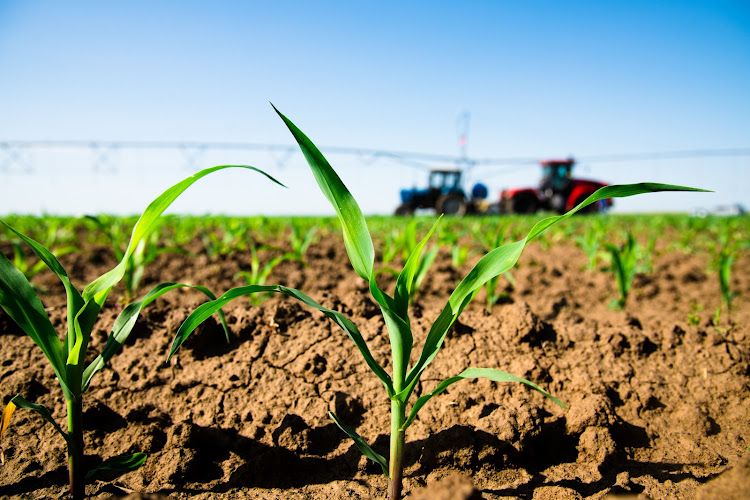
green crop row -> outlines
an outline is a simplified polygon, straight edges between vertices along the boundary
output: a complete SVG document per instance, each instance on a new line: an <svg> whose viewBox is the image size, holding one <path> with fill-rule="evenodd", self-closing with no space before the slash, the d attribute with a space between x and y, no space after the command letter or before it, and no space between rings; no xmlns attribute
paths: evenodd
<svg viewBox="0 0 750 500"><path fill-rule="evenodd" d="M692 217L685 215L625 215L616 214L591 217L579 217L560 227L553 227L539 238L538 243L546 248L562 241L574 241L582 247L607 238L625 242L628 233L636 234L643 245L654 239L660 248L688 253L715 253L717 243L727 242L738 247L747 247L750 242L750 217ZM335 233L339 227L336 217L192 216L168 215L162 217L154 231L160 246L186 249L190 247L205 251L209 256L249 250L248 237L260 243L299 239L312 228L320 236ZM123 246L138 217L97 215L98 223L88 217L6 215L2 218L14 228L51 248L78 247L83 240L91 244L112 245L114 235ZM436 240L442 247L457 248L459 256L485 253L497 240L513 241L521 237L524 231L536 221L536 217L528 215L500 216L472 216L444 220L436 231ZM435 219L428 216L418 216L408 219L392 216L367 216L366 220L374 241L377 242L383 265L388 265L392 260L405 257L416 243L415 235L429 230ZM11 234L0 233L0 241L20 241ZM453 264L462 264L466 261L458 256Z"/></svg>
<svg viewBox="0 0 750 500"><path fill-rule="evenodd" d="M647 274L654 271L654 259L665 252L680 252L700 255L707 263L706 274L719 279L722 305L714 316L717 320L723 311L728 318L735 293L731 287L731 268L738 257L750 249L750 217L719 217L697 218L684 215L611 215L575 218L563 226L555 226L538 238L538 243L544 248L573 241L587 256L586 270L612 272L618 297L611 302L613 307L624 308L635 274ZM211 258L243 252L252 254L250 267L239 271L234 279L250 285L263 285L275 267L288 259L306 264L305 253L312 243L336 232L339 223L336 217L275 217L179 216L164 216L129 258L122 286L121 302L126 305L135 297L145 268L163 253L178 253L192 256L204 254ZM435 241L420 259L412 300L418 293L423 280L441 249L450 256L452 266L459 271L475 263L481 256L504 243L521 239L523 230L534 224L533 216L495 216L444 219L436 230ZM57 257L80 250L81 242L109 247L118 262L122 257L137 218L104 216L78 218L14 216L5 217L8 223L44 245ZM397 266L403 265L418 243L418 235L429 230L434 220L426 216L407 219L389 216L372 216L366 220L375 243L377 272L398 276ZM11 234L0 233L0 243L6 239L12 248L13 264L30 280L45 268L44 263L25 247L21 239ZM498 287L502 278L513 288L513 275L508 272L489 281L485 288L487 312L509 291ZM249 300L257 305L268 296L258 295ZM38 284L33 284L37 291L46 291Z"/></svg>
<svg viewBox="0 0 750 500"><path fill-rule="evenodd" d="M178 224L159 225L163 211L186 189L202 177L227 168L247 168L279 182L254 167L233 165L208 168L173 186L152 202L136 221L99 218L82 219L95 242L112 247L119 264L80 291L72 285L67 273L51 250L79 229L63 219L44 230L24 224L24 219L7 218L2 224L11 240L21 240L63 282L68 304L66 332L61 340L24 272L0 251L0 306L42 350L57 376L67 408L67 431L63 430L45 407L16 395L5 408L0 427L0 437L7 430L16 406L36 412L54 427L67 444L71 496L76 499L85 496L85 483L103 469L135 470L147 459L143 453L109 458L94 470L84 470L82 405L85 394L98 371L123 347L142 309L168 291L188 287L201 291L209 300L191 313L176 333L168 357L174 356L193 330L215 313L227 331L221 308L233 299L277 292L324 313L342 329L360 351L365 362L382 383L391 405L390 451L386 459L334 413L328 415L367 457L379 464L389 481L388 495L391 500L401 498L406 432L430 399L464 379L485 378L497 382L518 382L565 408L563 403L533 382L492 367L467 367L464 371L437 384L431 391L420 392L422 375L439 352L449 330L480 290L514 266L529 242L536 239L544 246L573 237L581 226L556 225L588 205L606 198L631 196L648 192L697 190L673 185L649 183L603 187L567 214L545 218L524 229L521 218L413 221L373 218L369 225L350 192L314 144L290 121L279 113L303 152L321 190L334 208L353 271L368 283L370 292L381 311L391 344L390 373L376 361L354 322L338 311L327 309L299 290L280 285L265 285L271 260L261 267L259 252L273 249L268 242L283 233L290 243L279 258L304 259L305 250L317 236L333 230L332 225L320 225L318 219L302 219L292 228L281 218L180 218ZM87 350L95 321L113 287L123 280L137 281L137 268L147 265L159 249L169 248L191 254L196 237L211 256L248 250L255 256L247 285L229 290L218 297L205 287L171 282L157 284L139 300L130 299L115 321L103 350L88 363ZM438 245L450 245L452 257L458 265L468 263L468 251L462 245L474 246L482 255L459 282L429 330L416 361L411 357L415 346L409 315L411 303L434 256L431 238ZM376 282L376 254L372 228L378 236L381 261L388 254L395 278L394 290L382 290Z"/></svg>

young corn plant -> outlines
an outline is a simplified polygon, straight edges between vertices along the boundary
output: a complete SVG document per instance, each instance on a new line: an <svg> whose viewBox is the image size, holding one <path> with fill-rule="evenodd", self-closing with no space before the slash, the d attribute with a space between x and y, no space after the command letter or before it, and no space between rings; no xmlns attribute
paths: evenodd
<svg viewBox="0 0 750 500"><path fill-rule="evenodd" d="M604 243L603 246L609 253L611 266L610 269L614 274L617 285L619 296L610 303L610 308L621 310L625 307L635 275L639 270L639 256L640 252L638 243L629 231L625 244L619 247L611 243Z"/></svg>
<svg viewBox="0 0 750 500"><path fill-rule="evenodd" d="M412 287L409 290L409 305L413 304L421 288L422 284L437 256L439 248L436 244L419 256L414 274Z"/></svg>
<svg viewBox="0 0 750 500"><path fill-rule="evenodd" d="M734 256L732 252L729 248L725 247L719 252L718 259L718 274L720 289L723 305L726 307L727 315L731 315L731 310L732 302L736 294L731 288L731 269L734 262ZM720 307L717 314L720 314Z"/></svg>
<svg viewBox="0 0 750 500"><path fill-rule="evenodd" d="M315 240L316 235L318 231L318 227L314 226L309 227L303 234L301 227L295 224L292 224L291 232L289 238L289 242L292 248L292 258L293 258L306 266L305 255L309 247Z"/></svg>
<svg viewBox="0 0 750 500"><path fill-rule="evenodd" d="M158 255L165 253L178 253L185 254L190 253L183 249L172 246L158 248L157 242L159 237L156 225L153 230L139 242L127 259L123 280L125 295L120 302L127 304L133 300L139 287L146 267L154 261ZM106 221L99 217L87 215L86 219L92 221L109 239L117 261L123 260L128 242L128 226L121 221Z"/></svg>
<svg viewBox="0 0 750 500"><path fill-rule="evenodd" d="M383 240L381 254L381 265L387 267L393 261L400 251L399 238L398 239L399 232L395 230L387 231Z"/></svg>
<svg viewBox="0 0 750 500"><path fill-rule="evenodd" d="M133 328L142 309L162 295L172 290L187 287L201 291L210 299L216 298L206 287L170 282L158 284L141 299L126 306L116 319L102 351L87 365L87 350L97 318L111 290L125 275L129 260L138 247L149 237L163 211L186 189L199 179L213 172L232 167L248 168L264 175L273 181L279 183L260 170L248 166L224 165L203 170L169 188L148 206L136 223L128 245L116 267L93 281L81 293L72 285L67 273L56 258L47 248L1 221L1 225L29 245L34 252L61 281L67 296L67 332L61 341L45 311L44 306L23 274L0 251L0 306L41 349L52 366L63 393L67 408L67 432L57 423L48 409L41 405L28 401L20 395L13 397L4 410L0 436L6 431L14 410L18 407L35 411L54 427L67 443L70 495L76 500L85 497L85 481L102 469L132 470L140 466L146 458L143 453L114 457L104 461L95 469L87 471L84 462L82 405L84 395L96 373L119 351ZM218 312L227 337L226 325L222 313Z"/></svg>
<svg viewBox="0 0 750 500"><path fill-rule="evenodd" d="M508 293L500 290L499 285L501 277L505 277L512 287L517 283L509 270L488 280L484 286L485 292L485 309L487 314L491 314L494 306L500 299L509 297ZM487 233L482 235L481 239L482 247L485 252L489 252L496 248L500 247L505 238L505 235L510 226L499 225L494 233Z"/></svg>
<svg viewBox="0 0 750 500"><path fill-rule="evenodd" d="M213 258L222 255L228 255L237 249L235 237L232 233L224 231L222 235L220 235L210 229L200 232L200 237L204 246L205 251L209 258Z"/></svg>
<svg viewBox="0 0 750 500"><path fill-rule="evenodd" d="M13 265L30 281L40 272L45 269L46 265L42 260L34 262L27 257L24 251L22 241L18 239L12 240L13 252ZM71 245L50 250L58 257L77 251L78 247Z"/></svg>
<svg viewBox="0 0 750 500"><path fill-rule="evenodd" d="M470 253L471 248L456 241L452 244L451 249L451 262L455 269L461 269L465 265Z"/></svg>
<svg viewBox="0 0 750 500"><path fill-rule="evenodd" d="M243 277L248 285L265 285L267 279L270 274L277 265L286 260L300 260L295 253L287 253L271 258L265 265L261 265L256 246L251 240L249 244L251 255L251 271L239 271L234 278ZM272 294L269 292L251 295L249 300L251 305L258 305Z"/></svg>
<svg viewBox="0 0 750 500"><path fill-rule="evenodd" d="M723 309L731 322L732 302L737 294L731 288L731 271L738 251L742 248L742 244L734 239L742 235L739 229L728 224L719 229L717 234L706 241L706 246L711 255L708 268L709 272L715 272L718 278L721 301L714 314L714 321L715 325L719 325L721 316Z"/></svg>
<svg viewBox="0 0 750 500"><path fill-rule="evenodd" d="M507 301L510 297L509 294L499 288L500 278L504 276L511 286L515 286L516 282L510 271L506 271L506 272L496 276L487 281L485 285L486 302L485 309L487 314L491 314L495 304L502 299Z"/></svg>
<svg viewBox="0 0 750 500"><path fill-rule="evenodd" d="M427 275L430 268L434 262L438 254L439 248L438 244L434 246L419 255L415 273L414 274L413 285L409 290L409 304L412 305L420 291L422 284ZM375 271L375 274L387 273L397 278L400 273L399 270L393 267L383 267Z"/></svg>
<svg viewBox="0 0 750 500"><path fill-rule="evenodd" d="M378 463L389 480L388 497L392 500L401 499L406 431L414 421L418 413L432 397L443 392L451 385L462 380L482 377L497 382L520 382L565 408L563 403L532 382L494 368L468 368L456 376L443 380L430 392L420 395L409 408L409 402L424 371L438 353L451 326L487 281L511 268L517 261L527 243L552 225L590 204L606 198L629 196L646 192L694 189L661 184L642 184L604 187L567 214L542 220L521 240L493 249L482 258L458 285L430 329L417 362L411 365L411 356L414 343L409 317L409 297L414 285L420 256L437 223L411 252L396 280L395 293L391 296L379 288L375 280L373 243L361 210L337 174L313 143L291 121L279 113L299 145L321 190L336 211L342 227L345 246L354 271L369 284L370 293L381 309L392 348L392 370L390 374L376 361L354 323L338 312L325 308L301 292L284 286L248 286L229 290L216 300L201 305L189 316L177 332L169 356L174 354L192 331L203 321L231 300L248 294L271 291L284 294L321 311L338 324L355 343L367 364L383 384L391 403L390 455L388 459L376 451L360 436L330 411L329 416L347 434L366 457Z"/></svg>
<svg viewBox="0 0 750 500"><path fill-rule="evenodd" d="M593 226L585 229L584 233L575 237L576 244L583 250L587 257L586 269L593 272L596 268L601 247L601 239L604 233L604 228L601 226Z"/></svg>

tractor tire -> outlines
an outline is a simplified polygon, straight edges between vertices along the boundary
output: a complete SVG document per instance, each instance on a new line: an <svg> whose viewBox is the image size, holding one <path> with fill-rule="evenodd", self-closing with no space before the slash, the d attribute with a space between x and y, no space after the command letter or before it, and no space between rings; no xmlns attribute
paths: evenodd
<svg viewBox="0 0 750 500"><path fill-rule="evenodd" d="M467 211L467 205L463 196L456 194L447 194L442 196L436 201L435 208L438 214L461 216L465 215Z"/></svg>
<svg viewBox="0 0 750 500"><path fill-rule="evenodd" d="M399 216L412 216L414 213L414 207L410 204L400 204L396 209L394 215Z"/></svg>
<svg viewBox="0 0 750 500"><path fill-rule="evenodd" d="M511 199L511 212L515 214L532 214L536 213L539 207L539 202L534 195L527 193L519 193Z"/></svg>

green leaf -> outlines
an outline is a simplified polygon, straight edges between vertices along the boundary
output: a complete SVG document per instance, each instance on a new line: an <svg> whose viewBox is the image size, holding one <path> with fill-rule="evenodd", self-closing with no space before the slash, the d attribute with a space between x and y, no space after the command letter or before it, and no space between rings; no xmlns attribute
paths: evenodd
<svg viewBox="0 0 750 500"><path fill-rule="evenodd" d="M205 287L170 282L166 282L158 285L146 294L142 300L132 303L125 307L116 320L102 352L92 361L83 373L81 388L81 394L87 390L94 375L105 366L108 361L119 351L134 327L142 309L161 296L170 291L180 288L190 288L200 291L212 300L216 300L215 295ZM223 312L219 308L218 313L228 342L228 332Z"/></svg>
<svg viewBox="0 0 750 500"><path fill-rule="evenodd" d="M394 301L388 296L377 288L373 279L371 282L371 292L378 303L381 309L389 337L392 352L393 370L393 377L392 378L394 390L398 391L402 390L413 344L413 338L408 317L404 318L399 315L395 310L393 306ZM393 395L389 391L389 396Z"/></svg>
<svg viewBox="0 0 750 500"><path fill-rule="evenodd" d="M563 408L567 409L566 405L556 398L542 389L536 384L527 380L500 370L485 368L469 368L457 376L451 377L443 381L431 392L418 398L413 406L409 416L401 428L403 431L411 425L420 409L434 396L443 392L451 385L461 380L477 378L485 378L497 382L518 382L524 384L545 396Z"/></svg>
<svg viewBox="0 0 750 500"><path fill-rule="evenodd" d="M434 232L443 216L441 214L428 233L413 250L397 279L396 290L394 296L397 307L405 309L398 311L405 317L408 306L409 299L412 295L412 291L416 285L415 281L418 276L425 259L420 259L424 247ZM430 260L435 260L433 255Z"/></svg>
<svg viewBox="0 0 750 500"><path fill-rule="evenodd" d="M118 234L122 233L119 231L115 232L110 225L106 224L98 217L90 215L84 215L84 219L90 220L107 236L110 241L111 248L114 250L115 256L118 260L122 259L124 255L121 245L124 245L124 236L122 239L123 241L118 241Z"/></svg>
<svg viewBox="0 0 750 500"><path fill-rule="evenodd" d="M370 290L375 300L380 306L383 313L390 339L393 356L393 379L384 377L385 373L375 361L366 359L369 365L386 386L392 396L391 382L395 383L399 390L405 375L412 347L413 341L407 314L408 301L401 305L377 287L373 270L374 262L374 251L372 241L362 212L351 194L323 155L304 133L274 107L276 111L285 123L298 143L311 168L318 185L337 213L342 226L345 245L352 265L357 274L370 282ZM368 350L366 355L359 343L360 350L366 358L370 356ZM410 272L410 265L406 275Z"/></svg>
<svg viewBox="0 0 750 500"><path fill-rule="evenodd" d="M347 188L322 154L307 136L288 119L274 107L274 109L288 127L302 151L322 192L333 206L342 224L345 245L351 262L354 269L360 277L369 281L373 275L374 257L374 248L366 222L360 208Z"/></svg>
<svg viewBox="0 0 750 500"><path fill-rule="evenodd" d="M93 300L102 305L109 290L122 279L130 257L140 242L153 230L159 217L180 194L198 180L213 172L228 168L243 168L255 171L265 176L272 181L282 186L280 182L261 170L254 167L243 165L222 165L205 169L185 179L168 189L153 201L146 209L136 223L128 246L121 260L117 266L88 285L83 292L83 297L86 301Z"/></svg>
<svg viewBox="0 0 750 500"><path fill-rule="evenodd" d="M277 292L299 300L308 306L322 312L340 326L355 343L368 365L385 386L390 397L394 393L391 378L374 359L363 337L354 324L339 312L324 307L319 304L303 293L295 289L277 285L250 285L231 289L217 299L203 304L192 312L179 328L169 352L168 359L173 356L188 337L198 326L215 312L233 300L252 293Z"/></svg>
<svg viewBox="0 0 750 500"><path fill-rule="evenodd" d="M65 270L59 262L54 254L41 244L31 238L26 236L4 222L0 220L0 223L9 229L30 246L35 253L40 259L42 263L58 276L65 288L68 300L69 311L72 309L73 316L83 304L83 300L77 289L73 287ZM69 327L72 320L72 315L69 315ZM68 251L72 251L74 247L66 247ZM62 253L68 253L67 251Z"/></svg>
<svg viewBox="0 0 750 500"><path fill-rule="evenodd" d="M329 415L340 429L346 433L350 437L361 452L368 458L379 464L381 467L384 475L388 476L388 463L384 457L373 450L365 441L365 440L352 429L343 423L334 413L329 411Z"/></svg>
<svg viewBox="0 0 750 500"><path fill-rule="evenodd" d="M22 396L18 395L11 399L11 402L18 407L34 411L41 415L46 421L53 425L54 429L69 443L69 437L56 422L47 408L42 405L26 401Z"/></svg>
<svg viewBox="0 0 750 500"><path fill-rule="evenodd" d="M411 293L412 299L421 287L421 285L429 270L429 269L435 260L437 256L439 248L438 246L434 246L425 253L424 257L420 260L418 269L415 278Z"/></svg>
<svg viewBox="0 0 750 500"><path fill-rule="evenodd" d="M83 363L93 327L97 320L102 305L95 301L91 300L85 302L75 315L73 323L73 330L69 332L66 338L65 344L68 350L68 356L66 362L68 372L70 378L75 374L80 374L79 368ZM106 299L109 290L104 293L102 300ZM69 378L70 383L73 384L72 379Z"/></svg>
<svg viewBox="0 0 750 500"><path fill-rule="evenodd" d="M44 309L43 305L28 281L23 275L8 259L4 254L0 251L0 306L41 349L46 357L50 362L64 390L69 395L70 391L65 382L65 375L66 371L62 344Z"/></svg>
<svg viewBox="0 0 750 500"><path fill-rule="evenodd" d="M88 481L95 477L100 472L109 470L127 472L135 470L142 466L145 462L147 458L147 454L140 452L136 452L138 453L120 455L108 459L104 461L97 467L91 470L86 474L85 479Z"/></svg>

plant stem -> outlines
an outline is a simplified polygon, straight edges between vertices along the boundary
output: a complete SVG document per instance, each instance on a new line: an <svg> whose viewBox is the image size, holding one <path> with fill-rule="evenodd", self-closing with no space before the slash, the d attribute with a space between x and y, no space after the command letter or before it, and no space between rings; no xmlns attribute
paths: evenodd
<svg viewBox="0 0 750 500"><path fill-rule="evenodd" d="M391 420L391 436L389 468L389 477L388 500L401 500L403 470L403 459L405 439L405 431L400 429L405 421L405 404L398 401L392 401Z"/></svg>
<svg viewBox="0 0 750 500"><path fill-rule="evenodd" d="M80 395L67 400L68 420L68 456L70 493L73 500L83 499L85 497L84 468L83 459L84 455L82 415L82 399Z"/></svg>

